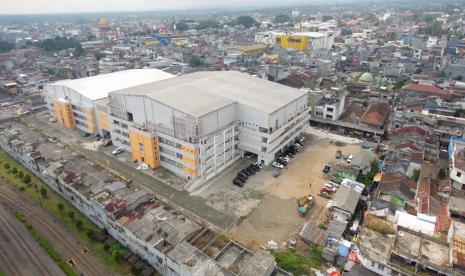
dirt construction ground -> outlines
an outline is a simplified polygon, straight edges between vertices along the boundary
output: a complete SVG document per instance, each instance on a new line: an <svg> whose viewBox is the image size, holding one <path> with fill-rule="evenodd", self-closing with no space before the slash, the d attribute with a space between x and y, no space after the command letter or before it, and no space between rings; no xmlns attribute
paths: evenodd
<svg viewBox="0 0 465 276"><path fill-rule="evenodd" d="M328 200L318 196L317 195L322 186L329 180L329 176L322 172L324 165L334 160L337 149L342 149L343 155L352 154L358 154L362 149L359 144L336 146L332 140L318 138L315 136L311 136L303 151L297 154L280 176L264 191L264 197L254 209L235 226L229 231L232 237L245 245L255 248L261 245L265 245L268 241L272 240L279 243L286 242L290 238L296 236L306 220L315 221L323 212L326 208ZM309 193L315 196L316 200L315 204L305 218L300 216L297 211L296 198Z"/></svg>

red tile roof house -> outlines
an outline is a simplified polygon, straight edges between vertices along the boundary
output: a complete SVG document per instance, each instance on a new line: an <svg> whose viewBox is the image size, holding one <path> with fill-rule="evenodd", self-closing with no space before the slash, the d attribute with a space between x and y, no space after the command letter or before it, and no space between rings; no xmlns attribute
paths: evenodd
<svg viewBox="0 0 465 276"><path fill-rule="evenodd" d="M448 98L450 95L449 91L446 91L439 88L435 86L429 85L425 85L413 83L403 86L402 90L406 95L411 96L422 97L437 96L443 98Z"/></svg>
<svg viewBox="0 0 465 276"><path fill-rule="evenodd" d="M394 153L399 159L420 164L423 163L424 159L424 151L420 149L414 144L410 142L406 142L408 143L403 143L395 145L393 151Z"/></svg>
<svg viewBox="0 0 465 276"><path fill-rule="evenodd" d="M417 188L417 183L412 180L407 176L399 172L395 172L397 173L383 174L381 180L378 185L377 189L375 192L375 197L382 198L387 195L398 195L403 197L407 201L413 202L415 200L415 196Z"/></svg>
<svg viewBox="0 0 465 276"><path fill-rule="evenodd" d="M390 145L396 145L406 143L411 143L422 151L424 150L425 145L428 135L427 131L422 128L418 126L407 126L409 127L404 127L392 130L390 134Z"/></svg>
<svg viewBox="0 0 465 276"><path fill-rule="evenodd" d="M371 104L362 117L359 124L363 125L376 129L383 129L390 113L391 111L391 105L387 103L383 102L379 102L377 103Z"/></svg>

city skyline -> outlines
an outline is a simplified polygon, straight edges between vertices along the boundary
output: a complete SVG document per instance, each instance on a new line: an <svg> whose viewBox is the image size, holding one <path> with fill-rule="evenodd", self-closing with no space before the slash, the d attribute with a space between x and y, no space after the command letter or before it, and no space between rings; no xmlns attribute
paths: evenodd
<svg viewBox="0 0 465 276"><path fill-rule="evenodd" d="M16 1L8 0L2 3L2 8L1 15L28 14L49 14L72 13L116 12L131 12L150 11L179 10L211 8L239 7L243 6L243 1L239 0L227 0L218 5L218 1L210 0L204 0L194 1L190 0L172 1L163 0L159 1L140 0L128 1L121 0L111 1L107 0L97 1L86 0L78 1L64 1L48 0L37 2L29 0L20 0ZM265 1L263 0L253 0L248 2L248 7L259 7L265 4L271 6L283 6L282 1L272 0ZM284 4L289 5L308 4L322 2L318 0L309 1L295 0L290 0Z"/></svg>

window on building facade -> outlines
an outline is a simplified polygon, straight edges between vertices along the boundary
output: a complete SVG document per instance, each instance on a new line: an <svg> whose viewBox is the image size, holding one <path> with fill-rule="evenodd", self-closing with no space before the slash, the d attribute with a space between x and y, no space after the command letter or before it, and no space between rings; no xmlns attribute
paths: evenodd
<svg viewBox="0 0 465 276"><path fill-rule="evenodd" d="M301 41L301 39L289 38L288 37L288 42L293 43L300 43Z"/></svg>

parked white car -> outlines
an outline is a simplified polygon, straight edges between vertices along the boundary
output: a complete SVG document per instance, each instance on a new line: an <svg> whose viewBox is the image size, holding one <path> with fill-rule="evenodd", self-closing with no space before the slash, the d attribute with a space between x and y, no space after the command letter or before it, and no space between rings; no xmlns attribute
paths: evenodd
<svg viewBox="0 0 465 276"><path fill-rule="evenodd" d="M351 163L353 158L353 155L351 154L350 153L347 159L347 163Z"/></svg>
<svg viewBox="0 0 465 276"><path fill-rule="evenodd" d="M125 150L124 149L123 147L119 147L117 148L113 151L112 152L113 155L116 155L121 153Z"/></svg>
<svg viewBox="0 0 465 276"><path fill-rule="evenodd" d="M278 168L282 169L285 167L283 165L275 161L272 163L272 166Z"/></svg>
<svg viewBox="0 0 465 276"><path fill-rule="evenodd" d="M337 188L336 190L336 187L335 187L329 183L325 183L327 184L324 184L324 187L329 189L333 191L334 192L336 192Z"/></svg>

